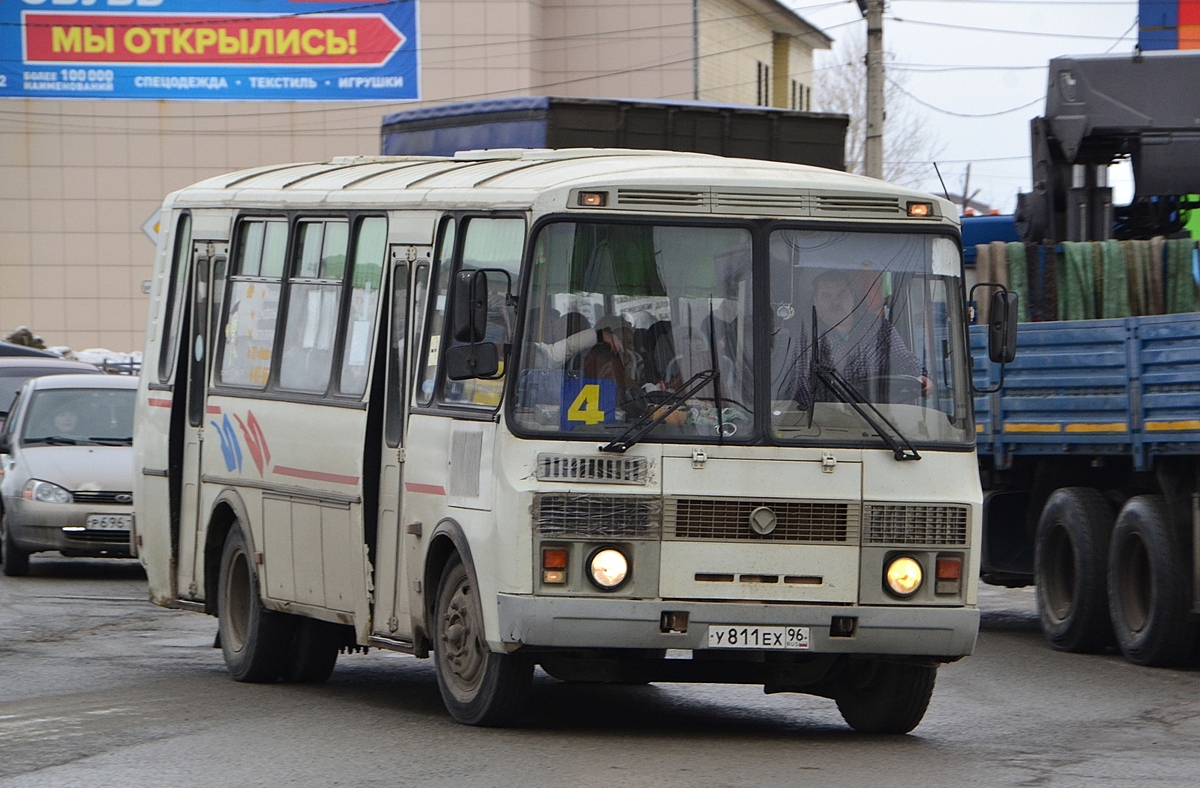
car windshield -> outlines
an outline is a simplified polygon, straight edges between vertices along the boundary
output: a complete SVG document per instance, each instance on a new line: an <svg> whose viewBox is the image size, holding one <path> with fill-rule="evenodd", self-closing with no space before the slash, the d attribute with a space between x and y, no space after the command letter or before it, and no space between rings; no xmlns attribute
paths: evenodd
<svg viewBox="0 0 1200 788"><path fill-rule="evenodd" d="M612 440L671 398L671 392L693 389L687 400L653 429L655 439L744 440L753 432L753 378L752 233L743 226L563 222L545 224L535 238L513 415L516 426L527 431Z"/></svg>
<svg viewBox="0 0 1200 788"><path fill-rule="evenodd" d="M136 391L129 389L105 388L101 389L50 389L36 391L30 403L21 434L23 444L70 444L131 445Z"/></svg>
<svg viewBox="0 0 1200 788"><path fill-rule="evenodd" d="M791 229L774 230L770 239L771 369L771 432L780 440L812 444L876 444L885 439L855 405L868 402L893 425L901 437L914 442L967 443L972 439L961 310L960 253L953 239L931 235Z"/></svg>

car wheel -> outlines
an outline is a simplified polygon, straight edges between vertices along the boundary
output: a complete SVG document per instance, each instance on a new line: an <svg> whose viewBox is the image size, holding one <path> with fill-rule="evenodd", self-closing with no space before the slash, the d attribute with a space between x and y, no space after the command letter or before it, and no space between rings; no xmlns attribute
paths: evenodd
<svg viewBox="0 0 1200 788"><path fill-rule="evenodd" d="M475 583L456 554L444 568L436 599L434 630L434 647L437 680L444 705L455 720L465 724L483 726L504 726L512 723L523 708L531 687L533 663L523 655L493 653L484 639L482 608Z"/></svg>
<svg viewBox="0 0 1200 788"><path fill-rule="evenodd" d="M14 577L27 575L29 570L29 563L30 551L23 550L15 545L11 532L8 526L8 519L6 514L0 513L0 560L4 575Z"/></svg>
<svg viewBox="0 0 1200 788"><path fill-rule="evenodd" d="M220 642L227 668L236 681L263 683L275 681L282 673L287 647L291 644L292 622L287 615L265 609L262 605L258 580L247 543L239 525L235 523L227 537L220 564L218 594L218 615Z"/></svg>

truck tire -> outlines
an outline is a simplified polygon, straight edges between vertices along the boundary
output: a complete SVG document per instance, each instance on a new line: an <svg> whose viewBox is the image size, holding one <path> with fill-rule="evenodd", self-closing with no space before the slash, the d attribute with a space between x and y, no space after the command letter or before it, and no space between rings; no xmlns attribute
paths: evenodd
<svg viewBox="0 0 1200 788"><path fill-rule="evenodd" d="M4 575L12 577L22 577L27 575L29 570L29 560L31 553L17 547L10 532L6 514L0 512L0 561Z"/></svg>
<svg viewBox="0 0 1200 788"><path fill-rule="evenodd" d="M1142 495L1130 499L1120 511L1112 536L1108 559L1108 585L1110 612L1117 643L1127 660L1138 665L1155 666L1177 666L1189 658L1195 636L1196 624L1191 612L1189 576L1182 547L1178 542L1165 500L1158 495Z"/></svg>
<svg viewBox="0 0 1200 788"><path fill-rule="evenodd" d="M227 537L220 562L218 593L219 638L227 668L234 679L241 682L268 683L278 679L284 666L286 650L291 641L291 623L286 615L265 609L262 605L258 580L248 545L239 525L235 523Z"/></svg>
<svg viewBox="0 0 1200 788"><path fill-rule="evenodd" d="M468 725L502 727L513 723L524 707L531 689L533 662L523 655L494 653L490 651L484 638L482 607L475 583L456 553L444 568L437 593L432 627L437 681L445 707L456 721Z"/></svg>
<svg viewBox="0 0 1200 788"><path fill-rule="evenodd" d="M1048 499L1040 515L1035 542L1035 577L1038 605L1044 637L1057 650L1086 653L1098 652L1112 643L1112 630L1109 618L1106 575L1108 546L1114 519L1111 509L1098 490L1082 487L1070 487L1057 489Z"/></svg>
<svg viewBox="0 0 1200 788"><path fill-rule="evenodd" d="M858 665L848 673L843 687L836 697L837 706L845 721L857 732L875 734L907 734L921 722L932 695L936 678L936 666L915 665L874 660Z"/></svg>

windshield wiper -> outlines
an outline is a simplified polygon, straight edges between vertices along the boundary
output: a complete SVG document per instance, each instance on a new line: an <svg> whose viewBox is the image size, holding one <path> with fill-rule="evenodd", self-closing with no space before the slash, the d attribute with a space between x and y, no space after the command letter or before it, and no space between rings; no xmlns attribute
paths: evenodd
<svg viewBox="0 0 1200 788"><path fill-rule="evenodd" d="M124 437L98 436L100 437L89 437L87 441L103 445L119 446L126 445L132 445L133 440L132 436Z"/></svg>
<svg viewBox="0 0 1200 788"><path fill-rule="evenodd" d="M77 445L79 440L63 436L46 436L38 438L27 439L23 442L27 445L36 444L61 445Z"/></svg>
<svg viewBox="0 0 1200 788"><path fill-rule="evenodd" d="M719 383L720 372L714 368L698 372L675 391L669 393L665 400L653 408L648 410L618 438L598 449L603 452L623 453L642 439L671 414L677 410L690 398L695 395L711 382Z"/></svg>
<svg viewBox="0 0 1200 788"><path fill-rule="evenodd" d="M896 461L916 460L922 458L905 435L893 424L847 379L831 365L826 363L819 363L813 366L816 375L837 398L852 407L872 428L893 452ZM889 434L883 425L887 426L895 436Z"/></svg>

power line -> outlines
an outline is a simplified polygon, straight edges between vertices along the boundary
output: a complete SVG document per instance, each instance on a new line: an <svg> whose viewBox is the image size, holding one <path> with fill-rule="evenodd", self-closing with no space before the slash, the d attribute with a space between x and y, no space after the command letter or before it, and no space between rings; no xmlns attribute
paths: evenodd
<svg viewBox="0 0 1200 788"><path fill-rule="evenodd" d="M1032 106L1042 101L1045 97L1038 97L1024 104L1001 111L986 113L963 113L945 109L929 103L911 93L896 81L889 78L888 81L893 87L919 104L937 112L955 117L972 118L981 118L994 117L1018 111Z"/></svg>
<svg viewBox="0 0 1200 788"><path fill-rule="evenodd" d="M1110 35L1098 35L1003 29L978 26L962 25L950 23L908 19L891 16L886 19L894 22L975 32L993 33L1039 37L1094 40L1112 41L1114 37ZM1128 33L1117 37L1118 41Z"/></svg>

